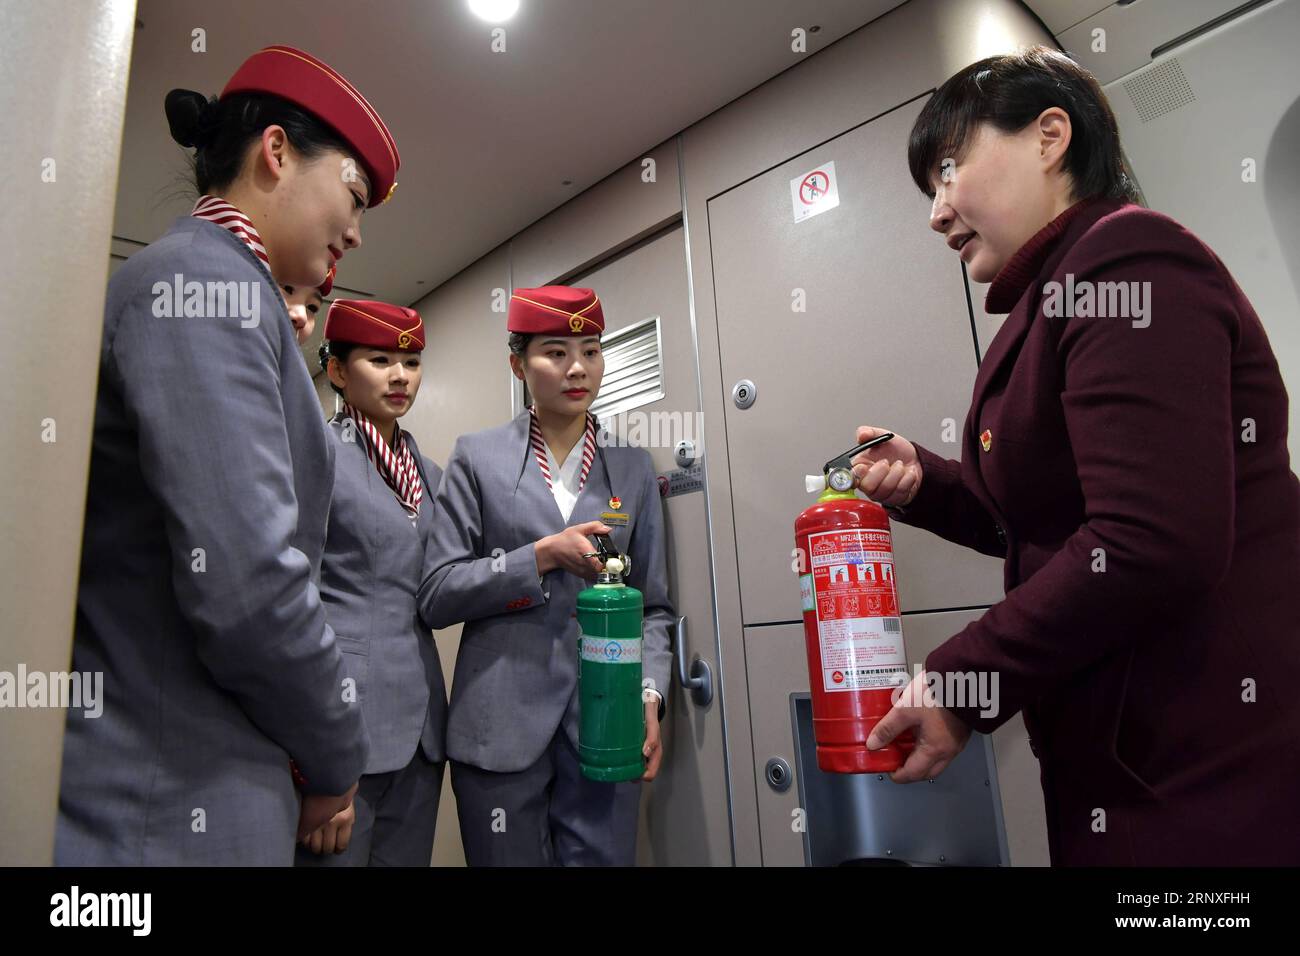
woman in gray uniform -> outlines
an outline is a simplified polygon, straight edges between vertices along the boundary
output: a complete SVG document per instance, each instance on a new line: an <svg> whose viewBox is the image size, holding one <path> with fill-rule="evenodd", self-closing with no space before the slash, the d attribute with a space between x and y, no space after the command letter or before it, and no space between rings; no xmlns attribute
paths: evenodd
<svg viewBox="0 0 1300 956"><path fill-rule="evenodd" d="M421 353L425 346L424 326L417 311L381 302L339 299L327 312L321 356L332 386L345 402L328 426L335 446L334 490L321 573L321 597L344 657L345 694L360 702L370 754L352 806L304 840L297 853L297 864L429 866L444 765L443 738L447 706L441 667L430 629L421 624L416 605L441 469L421 456L412 435L397 424L415 402L421 382Z"/></svg>
<svg viewBox="0 0 1300 956"><path fill-rule="evenodd" d="M346 805L367 760L361 713L341 697L342 661L324 614L316 584L329 504L333 450L277 284L318 286L335 260L361 243L361 213L389 197L398 167L397 148L377 112L346 79L303 51L275 45L250 56L215 100L188 90L172 90L165 103L172 136L192 148L199 202L159 239L132 256L111 279L106 304L73 652L75 670L104 673L104 713L92 719L73 709L66 720L55 862L74 865L291 864L296 832L309 833ZM301 800L290 773L290 757L302 770Z"/></svg>
<svg viewBox="0 0 1300 956"><path fill-rule="evenodd" d="M662 508L656 475L647 450L628 447L602 447L590 409L605 368L599 337L605 325L598 298L592 290L556 286L516 290L509 307L512 371L526 382L535 404L505 425L458 439L440 491L420 602L426 621L436 628L465 621L454 677L446 740L463 844L469 865L634 865L640 784L595 782L581 775L577 751L578 708L576 596L599 571L590 534L607 533L631 561L628 583L644 593L643 673L646 679L645 781L655 778L662 760L659 723L669 678L671 607L667 592Z"/></svg>

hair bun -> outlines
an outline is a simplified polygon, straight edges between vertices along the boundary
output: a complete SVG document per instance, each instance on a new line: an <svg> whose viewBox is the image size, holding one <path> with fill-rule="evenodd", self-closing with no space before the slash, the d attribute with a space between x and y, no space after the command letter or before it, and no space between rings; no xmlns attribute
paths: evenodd
<svg viewBox="0 0 1300 956"><path fill-rule="evenodd" d="M196 91L181 89L172 89L165 98L165 111L171 135L176 142L184 147L201 148L212 140L217 126L218 102L215 98L211 100Z"/></svg>

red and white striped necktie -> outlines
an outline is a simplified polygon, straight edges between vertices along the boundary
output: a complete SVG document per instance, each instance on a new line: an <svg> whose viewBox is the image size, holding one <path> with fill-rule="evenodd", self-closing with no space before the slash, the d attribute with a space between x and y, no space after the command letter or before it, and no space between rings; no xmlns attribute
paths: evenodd
<svg viewBox="0 0 1300 956"><path fill-rule="evenodd" d="M405 433L395 424L397 431L396 440L400 450L394 452L367 417L345 402L342 409L353 421L364 436L368 456L381 476L394 492L411 518L418 515L423 495L423 484Z"/></svg>
<svg viewBox="0 0 1300 956"><path fill-rule="evenodd" d="M535 407L530 406L530 443L548 488L553 491L552 477L547 461L547 449L540 427ZM583 457L577 493L581 493L587 479L595 454L595 418L588 413L586 430L584 438ZM562 467L563 462L557 462L557 466Z"/></svg>
<svg viewBox="0 0 1300 956"><path fill-rule="evenodd" d="M225 228L246 244L251 251L269 268L269 260L266 250L254 225L238 208L221 198L205 194L196 203L191 213L193 217L214 223Z"/></svg>

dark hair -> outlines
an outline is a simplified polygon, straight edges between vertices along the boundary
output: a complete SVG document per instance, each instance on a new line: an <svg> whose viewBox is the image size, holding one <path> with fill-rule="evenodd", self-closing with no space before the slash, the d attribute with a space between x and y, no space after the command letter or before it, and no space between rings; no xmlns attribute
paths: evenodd
<svg viewBox="0 0 1300 956"><path fill-rule="evenodd" d="M515 355L522 356L525 352L531 340L535 337L535 333L528 333L510 332L508 339L508 346L511 353ZM602 337L599 333L596 338Z"/></svg>
<svg viewBox="0 0 1300 956"><path fill-rule="evenodd" d="M959 160L977 126L985 121L1006 134L1021 131L1047 109L1056 106L1069 114L1073 134L1063 164L1071 179L1075 201L1099 197L1137 201L1137 189L1125 169L1115 117L1096 78L1062 52L1039 45L1013 53L990 57L967 66L945 82L924 107L913 126L908 147L908 162L913 181L931 199L936 194L931 182L943 159Z"/></svg>
<svg viewBox="0 0 1300 956"><path fill-rule="evenodd" d="M330 356L337 358L340 363L346 363L349 356L355 349L362 347L355 343L338 341L324 341L319 348L319 361L322 370L326 370L327 376L327 381L334 392L340 396L344 395L343 391L328 377L327 369Z"/></svg>
<svg viewBox="0 0 1300 956"><path fill-rule="evenodd" d="M181 146L195 148L193 161L195 184L200 194L223 189L235 181L241 172L248 146L269 126L278 125L284 128L289 143L308 160L332 148L352 155L352 149L333 129L311 114L277 95L254 93L237 93L221 99L207 98L193 90L173 89L166 96L165 109L171 136Z"/></svg>

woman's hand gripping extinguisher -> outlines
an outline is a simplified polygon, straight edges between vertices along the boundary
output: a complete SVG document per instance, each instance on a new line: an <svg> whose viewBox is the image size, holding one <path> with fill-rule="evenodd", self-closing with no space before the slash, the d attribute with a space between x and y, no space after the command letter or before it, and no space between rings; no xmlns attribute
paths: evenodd
<svg viewBox="0 0 1300 956"><path fill-rule="evenodd" d="M579 755L582 774L590 779L605 782L619 782L639 779L645 772L644 744L646 735L642 680L643 593L625 584L622 577L630 570L630 557L620 553L607 535L595 535L598 551L593 553L605 569L598 573L596 584L577 595L579 675Z"/></svg>
<svg viewBox="0 0 1300 956"><path fill-rule="evenodd" d="M891 709L894 689L907 683L907 663L896 588L890 526L884 507L855 495L850 459L864 450L894 438L887 432L825 463L821 477L809 476L808 491L823 490L817 502L801 513L794 523L818 765L824 771L844 773L889 772L899 769L915 742L908 731L880 750L868 751L866 741L873 728Z"/></svg>

